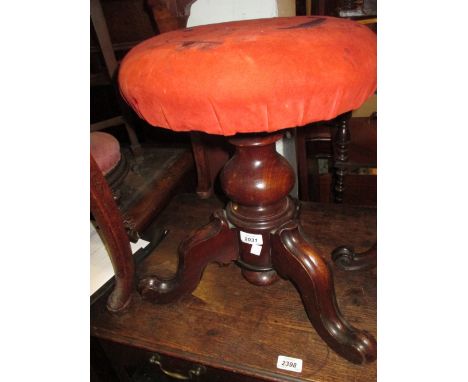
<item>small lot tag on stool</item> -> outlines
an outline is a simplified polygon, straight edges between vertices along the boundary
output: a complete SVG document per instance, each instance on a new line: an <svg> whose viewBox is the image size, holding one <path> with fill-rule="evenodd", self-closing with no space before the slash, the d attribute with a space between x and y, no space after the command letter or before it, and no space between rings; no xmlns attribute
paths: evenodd
<svg viewBox="0 0 468 382"><path fill-rule="evenodd" d="M263 242L263 238L261 234L253 234L240 231L240 237L242 242L253 245L251 247L250 253L257 256L260 256L262 248Z"/></svg>
<svg viewBox="0 0 468 382"><path fill-rule="evenodd" d="M254 244L251 247L250 253L254 255L259 256L261 254L262 246Z"/></svg>
<svg viewBox="0 0 468 382"><path fill-rule="evenodd" d="M242 242L249 244L255 244L260 246L263 245L263 239L261 234L253 234L240 231L240 237Z"/></svg>
<svg viewBox="0 0 468 382"><path fill-rule="evenodd" d="M298 359L284 356L280 355L278 358L277 364L277 368L280 369L297 372L299 373L302 372L302 359Z"/></svg>

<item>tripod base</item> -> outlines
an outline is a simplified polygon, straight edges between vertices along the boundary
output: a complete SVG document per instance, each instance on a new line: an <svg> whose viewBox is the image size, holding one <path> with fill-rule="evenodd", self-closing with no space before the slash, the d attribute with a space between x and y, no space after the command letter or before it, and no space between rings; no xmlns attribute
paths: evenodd
<svg viewBox="0 0 468 382"><path fill-rule="evenodd" d="M221 178L223 187L231 200L225 210L216 211L209 223L180 244L178 269L173 278L166 280L153 276L142 279L139 283L140 294L156 303L169 303L194 290L200 282L205 267L211 262L226 264L234 261L241 267L244 278L255 285L268 285L277 281L279 277L290 280L298 289L310 321L321 338L338 354L351 362L359 364L375 361L376 357L376 341L369 333L352 327L340 313L336 300L331 270L318 251L305 238L298 218L299 210L298 204L287 196L294 181L289 164L274 150L274 142L281 136L274 135L231 139L236 148L236 153L226 166Z"/></svg>

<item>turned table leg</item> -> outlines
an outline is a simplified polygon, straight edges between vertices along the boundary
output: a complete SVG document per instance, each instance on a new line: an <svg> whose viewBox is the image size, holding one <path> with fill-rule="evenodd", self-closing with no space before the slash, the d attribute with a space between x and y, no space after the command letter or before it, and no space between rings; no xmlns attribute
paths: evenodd
<svg viewBox="0 0 468 382"><path fill-rule="evenodd" d="M210 262L217 262L222 264L226 264L237 259L238 255L238 245L236 232L230 229L223 210L215 212L210 223L201 228L191 236L180 244L178 252L179 256L178 266L176 274L170 279L161 279L156 276L151 276L141 279L139 283L138 288L143 297L158 303L168 303L176 300L184 295L191 293L198 286L205 268Z"/></svg>
<svg viewBox="0 0 468 382"><path fill-rule="evenodd" d="M328 345L341 356L354 363L362 363L371 362L376 359L376 341L369 333L352 327L344 318L339 310L336 300L331 270L315 248L306 241L301 230L300 224L292 220L279 229L272 237L272 260L273 266L280 276L292 281L298 289L310 320L317 332Z"/></svg>

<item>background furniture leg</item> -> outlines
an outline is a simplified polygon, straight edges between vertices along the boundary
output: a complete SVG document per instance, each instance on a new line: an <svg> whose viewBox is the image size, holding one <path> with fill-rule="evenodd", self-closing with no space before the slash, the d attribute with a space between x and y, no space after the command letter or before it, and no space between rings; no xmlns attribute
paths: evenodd
<svg viewBox="0 0 468 382"><path fill-rule="evenodd" d="M307 152L305 134L305 127L299 127L295 129L296 150L297 160L298 174L299 192L299 196L300 200L306 201L310 201L309 188L308 166L307 159Z"/></svg>
<svg viewBox="0 0 468 382"><path fill-rule="evenodd" d="M118 66L118 62L114 52L111 39L104 14L100 0L91 0L90 7L91 19L105 63L106 69L112 85L115 89L115 94L117 95L117 99L122 115L117 118L112 118L108 121L114 121L118 125L123 122L130 141L130 147L137 162L142 162L142 148L139 142L134 128L129 122L131 119L130 113L126 104L121 98L119 91L115 82L115 77ZM94 129L98 129L99 123L95 123ZM105 122L100 124L104 129ZM110 123L107 127L113 126L115 124Z"/></svg>
<svg viewBox="0 0 468 382"><path fill-rule="evenodd" d="M190 135L191 139L192 149L195 161L197 174L197 187L196 191L200 198L204 199L210 197L213 192L213 185L211 179L211 174L210 167L208 162L207 153L203 144L201 140L201 133L197 132L191 132Z"/></svg>
<svg viewBox="0 0 468 382"><path fill-rule="evenodd" d="M98 166L91 155L91 165L90 170L91 174L90 191L91 211L99 227L102 234L102 238L106 246L111 260L115 275L115 286L113 291L109 297L107 303L107 308L111 311L116 312L125 309L129 304L131 300L131 295L134 289L134 260L132 254L128 237L123 224L120 212L113 198L112 193Z"/></svg>
<svg viewBox="0 0 468 382"><path fill-rule="evenodd" d="M333 250L332 254L332 258L335 263L335 265L344 270L349 271L363 270L370 269L376 267L377 263L377 242L371 248L366 251L359 253L354 252L353 248L344 246L340 246Z"/></svg>
<svg viewBox="0 0 468 382"><path fill-rule="evenodd" d="M332 192L333 198L336 203L343 203L343 195L345 188L344 180L347 172L346 163L348 160L348 151L351 138L349 127L349 120L351 117L352 113L348 112L339 117L333 140L334 173L333 186Z"/></svg>

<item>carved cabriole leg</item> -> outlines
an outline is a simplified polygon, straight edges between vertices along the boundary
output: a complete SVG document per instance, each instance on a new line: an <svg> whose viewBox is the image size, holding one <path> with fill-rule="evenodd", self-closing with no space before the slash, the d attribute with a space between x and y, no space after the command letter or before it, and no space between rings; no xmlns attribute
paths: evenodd
<svg viewBox="0 0 468 382"><path fill-rule="evenodd" d="M359 364L374 361L376 357L376 341L369 333L354 328L343 318L337 305L331 271L316 249L306 241L301 231L301 227L297 221L290 221L272 235L272 258L273 266L280 276L292 281L298 289L310 320L319 335L337 353L351 362Z"/></svg>
<svg viewBox="0 0 468 382"><path fill-rule="evenodd" d="M347 169L344 165L349 159L348 155L349 143L351 139L349 127L349 120L351 117L351 112L343 114L339 117L336 130L333 136L334 177L333 182L333 200L337 203L343 203L343 195L345 188L344 181Z"/></svg>
<svg viewBox="0 0 468 382"><path fill-rule="evenodd" d="M179 249L179 259L177 272L173 278L169 279L160 279L156 276L147 277L140 280L138 288L143 297L157 303L168 303L176 300L184 295L191 293L198 286L205 268L210 262L217 262L222 264L226 264L237 259L238 255L238 247L236 231L229 228L229 225L222 210L215 212L211 222L198 230L191 236L180 244Z"/></svg>
<svg viewBox="0 0 468 382"><path fill-rule="evenodd" d="M90 173L91 177L90 188L90 197L91 211L100 229L103 240L106 244L114 271L115 277L115 286L113 291L108 298L107 305L108 310L115 312L123 310L128 306L131 300L131 295L134 288L134 262L128 237L125 230L120 212L115 202L111 191L105 179L92 156L91 157Z"/></svg>
<svg viewBox="0 0 468 382"><path fill-rule="evenodd" d="M376 267L377 263L377 242L371 248L364 252L360 253L355 253L353 249L345 246L341 246L335 249L332 253L332 258L336 265L340 268L347 271L351 271L362 270L370 269Z"/></svg>

